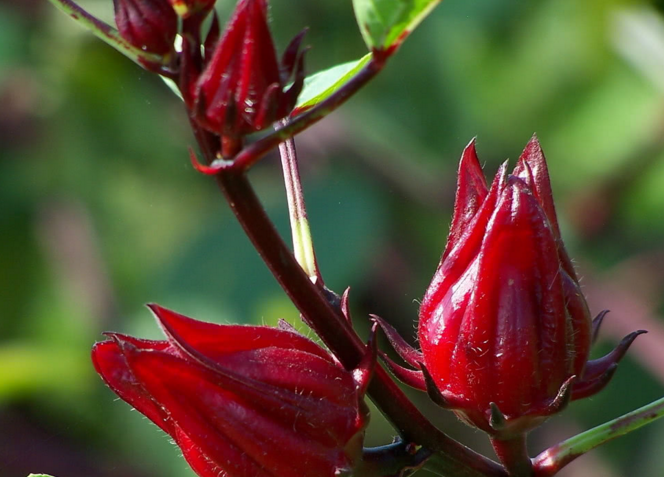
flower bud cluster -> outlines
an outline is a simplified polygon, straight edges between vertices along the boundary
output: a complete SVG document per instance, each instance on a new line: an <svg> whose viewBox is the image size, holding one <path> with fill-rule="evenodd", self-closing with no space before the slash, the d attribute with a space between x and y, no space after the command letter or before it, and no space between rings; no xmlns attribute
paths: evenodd
<svg viewBox="0 0 664 477"><path fill-rule="evenodd" d="M299 49L304 35L298 35L287 48L281 63L278 61L267 22L267 0L240 0L232 17L198 80L194 83L191 93L195 118L209 131L231 137L240 136L264 129L277 120L283 118L293 109L304 82L303 56ZM291 80L293 85L285 88Z"/></svg>
<svg viewBox="0 0 664 477"><path fill-rule="evenodd" d="M217 15L213 15L212 26L201 44L203 21L211 12L215 2L211 0L114 0L116 25L122 37L132 45L146 52L171 58L171 75L175 77L193 119L208 131L234 144L240 144L242 136L267 128L276 121L285 117L292 111L304 83L304 56L300 48L304 34L300 34L292 41L279 62L268 25L267 0L239 0L224 30L220 35ZM175 39L179 32L184 40L182 51L175 51Z"/></svg>
<svg viewBox="0 0 664 477"><path fill-rule="evenodd" d="M384 373L378 374L379 405L396 396L390 417L403 433L405 461L388 452L363 451L364 432L370 416L364 398L376 362L375 325L364 357L354 370L341 366L344 348L354 351L344 362L354 364L360 350L348 309L348 295L338 297L317 280L312 290L281 277L302 271L280 243L238 167L265 152L302 129L302 122L316 120L331 110L329 98L287 130L272 135L239 157L245 136L264 129L290 115L305 84L303 33L294 37L279 60L268 24L268 0L239 0L223 31L214 8L215 0L113 0L117 32L92 17L98 32L141 65L177 83L197 139L209 164L196 166L200 171L219 175L219 184L254 243L301 311L306 322L340 327L311 326L337 353L337 357L283 323L279 327L222 325L200 322L152 304L151 308L167 339L154 342L112 332L93 348L92 359L96 370L111 389L174 439L190 466L200 477L317 477L409 475L435 452L464 457L459 462L478 473L493 466L478 459L475 470L468 461L473 454L435 430ZM607 356L590 361L590 350L606 311L592 320L576 271L562 241L546 161L537 138L532 137L510 175L504 163L490 185L486 182L473 141L464 150L459 167L454 213L445 250L419 309L418 338L421 350L410 347L389 324L374 316L397 352L411 368L402 367L383 355L386 365L399 380L428 393L435 403L454 412L461 420L488 433L507 475L535 475L525 444L527 433L576 399L594 395L607 385L630 345L643 331L632 332ZM333 93L337 106L380 70L391 51L374 47L369 64ZM290 218L306 216L298 203ZM317 323L305 316L311 296L309 315L323 318ZM404 423L411 418L417 428L413 434ZM392 9L381 5L373 16Z"/></svg>

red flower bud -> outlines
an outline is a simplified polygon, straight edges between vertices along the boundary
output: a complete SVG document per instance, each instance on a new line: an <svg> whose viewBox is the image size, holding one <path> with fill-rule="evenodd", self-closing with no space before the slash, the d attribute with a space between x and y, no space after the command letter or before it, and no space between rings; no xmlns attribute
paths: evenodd
<svg viewBox="0 0 664 477"><path fill-rule="evenodd" d="M304 34L298 35L288 47L279 66L267 19L267 0L240 0L205 69L193 87L192 95L194 115L201 125L212 132L231 137L236 137L264 129L275 121L286 116L293 109L304 82L303 55L298 50ZM285 86L292 78L293 84L285 91Z"/></svg>
<svg viewBox="0 0 664 477"><path fill-rule="evenodd" d="M486 185L472 142L465 150L461 161L454 213L448 243L437 271L421 305L418 335L422 350L424 383L437 402L454 410L463 420L499 437L524 432L538 425L573 399L592 395L606 385L627 348L640 331L629 335L614 352L601 359L588 362L593 328L588 308L560 237L546 163L537 139L533 138L522 154L512 175L506 176L506 165L502 166L490 189ZM417 377L402 373L417 385Z"/></svg>
<svg viewBox="0 0 664 477"><path fill-rule="evenodd" d="M191 467L201 476L254 477L258 476L305 477L334 476L337 471L350 470L361 455L363 431L368 421L368 413L361 399L367 382L357 383L352 373L339 366L327 351L308 339L288 329L203 323L156 306L150 305L167 337L166 341L149 341L111 333L110 340L98 343L93 348L92 357L96 370L112 390L155 423L176 441ZM369 380L367 371L355 374Z"/></svg>
<svg viewBox="0 0 664 477"><path fill-rule="evenodd" d="M134 46L150 53L165 55L172 51L177 30L177 15L167 0L114 0L115 20L121 36Z"/></svg>

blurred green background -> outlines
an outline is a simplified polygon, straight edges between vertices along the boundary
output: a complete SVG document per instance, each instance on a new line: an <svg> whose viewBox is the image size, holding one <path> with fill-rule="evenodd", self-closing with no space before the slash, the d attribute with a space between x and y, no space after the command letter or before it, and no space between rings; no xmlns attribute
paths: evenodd
<svg viewBox="0 0 664 477"><path fill-rule="evenodd" d="M593 312L611 308L597 353L607 352L626 333L643 327L651 332L638 340L607 390L588 401L578 402L533 435L532 452L664 395L664 8L664 2L619 0L445 0L409 39L380 76L347 105L297 139L313 234L326 284L339 292L349 285L356 327L366 333L368 312L380 314L412 338L420 299L437 265L449 225L457 160L466 142L477 135L479 155L490 177L505 158L515 159L535 131L548 157L565 239L576 262ZM0 0L0 477L23 477L29 472L46 472L62 477L183 477L192 475L178 451L157 428L114 396L93 372L88 350L106 329L148 337L160 336L144 303L154 301L201 320L270 324L282 317L298 323L295 311L248 243L211 181L192 171L185 148L192 142L181 104L162 83L74 24L44 0ZM308 68L310 73L363 56L365 48L354 21L350 0L272 0L273 29L280 49L304 26L310 26ZM664 422L658 422L577 461L560 476L664 476ZM284 193L276 156L270 156L250 175L280 229L289 236ZM485 437L412 393L439 425L468 445L491 455ZM387 443L394 434L375 412L368 442ZM112 0L87 0L79 3L108 21L112 18ZM218 6L223 17L232 5L225 0Z"/></svg>

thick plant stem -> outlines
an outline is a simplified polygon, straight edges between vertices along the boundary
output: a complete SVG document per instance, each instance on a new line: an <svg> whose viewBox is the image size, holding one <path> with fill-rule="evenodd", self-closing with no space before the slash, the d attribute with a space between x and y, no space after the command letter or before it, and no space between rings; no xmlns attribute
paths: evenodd
<svg viewBox="0 0 664 477"><path fill-rule="evenodd" d="M347 84L324 101L299 116L286 126L241 151L233 161L217 161L220 144L216 136L191 123L195 135L208 166L238 221L261 257L289 297L317 334L347 369L355 369L365 353L365 347L340 310L332 306L319 287L311 281L277 231L267 215L246 176L246 171L270 150L316 122L342 104L380 71L386 59L385 54L376 54L368 64ZM370 397L393 424L405 441L419 445L441 455L441 469L451 477L507 477L501 466L455 441L439 430L419 411L382 367L378 364L368 391Z"/></svg>
<svg viewBox="0 0 664 477"><path fill-rule="evenodd" d="M505 467L510 477L530 477L533 475L532 470L532 462L528 455L527 450L526 441L527 435L525 433L503 439L492 437L491 440L492 445L498 457Z"/></svg>
<svg viewBox="0 0 664 477"><path fill-rule="evenodd" d="M316 332L347 369L355 368L364 354L364 345L340 312L332 307L323 294L309 279L279 235L266 214L244 173L235 171L226 171L216 176L217 182L237 218L260 255L295 305L314 327ZM417 443L442 454L449 476L506 476L500 466L453 440L433 426L405 395L382 367L378 366L369 389L369 395L407 441Z"/></svg>

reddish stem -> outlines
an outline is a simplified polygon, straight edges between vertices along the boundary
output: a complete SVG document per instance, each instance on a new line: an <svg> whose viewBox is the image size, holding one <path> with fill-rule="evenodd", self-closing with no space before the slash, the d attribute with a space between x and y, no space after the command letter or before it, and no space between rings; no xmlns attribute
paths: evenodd
<svg viewBox="0 0 664 477"><path fill-rule="evenodd" d="M491 439L492 445L497 455L507 470L509 477L531 477L533 473L532 461L528 455L526 443L526 434L521 434L505 439L501 439L493 437Z"/></svg>
<svg viewBox="0 0 664 477"><path fill-rule="evenodd" d="M244 149L230 166L221 167L215 179L238 221L263 260L289 297L317 334L347 369L354 369L361 360L366 347L339 310L332 306L323 293L306 275L268 217L244 172L281 142L308 127L342 104L380 71L384 65L385 55L375 55L359 74L323 102L295 119L287 126ZM420 412L381 366L377 365L367 393L380 409L390 420L407 442L414 442L440 454L446 474L462 477L507 477L501 466L455 441L439 430ZM215 161L220 142L216 136L198 127L195 122L191 121L195 136L208 164Z"/></svg>
<svg viewBox="0 0 664 477"><path fill-rule="evenodd" d="M308 278L268 218L244 173L233 171L226 171L216 176L217 183L254 246L297 308L310 322L319 336L347 369L355 368L363 356L364 345L340 312L332 307L318 288ZM451 475L471 475L504 476L503 468L458 443L434 427L406 396L382 367L378 366L369 388L369 395L394 424L407 441L415 442L428 448L446 454Z"/></svg>

